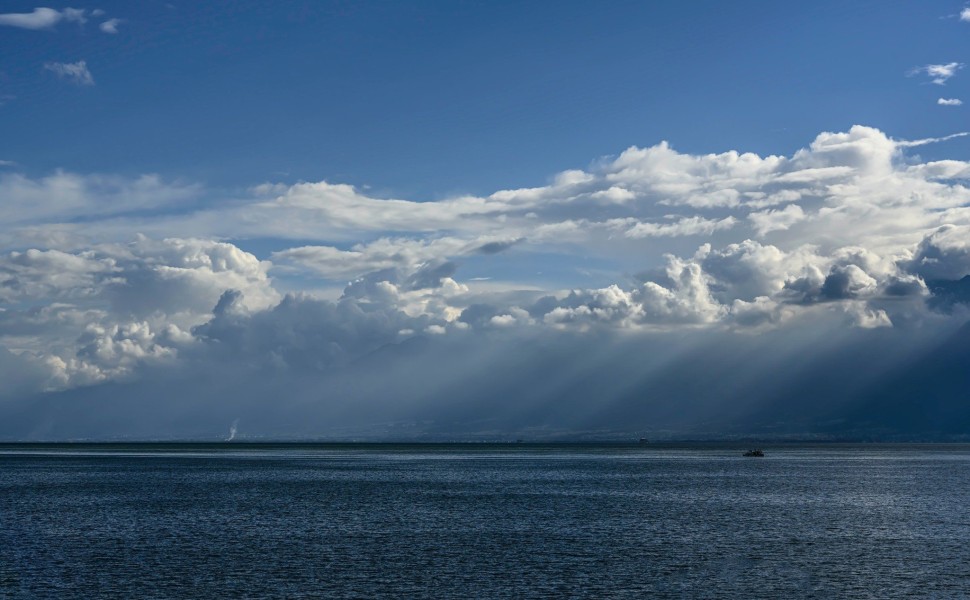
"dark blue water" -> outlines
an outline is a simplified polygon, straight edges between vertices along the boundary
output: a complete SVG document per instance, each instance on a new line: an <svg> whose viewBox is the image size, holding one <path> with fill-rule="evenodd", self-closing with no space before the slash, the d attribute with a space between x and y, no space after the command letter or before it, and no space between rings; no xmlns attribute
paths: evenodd
<svg viewBox="0 0 970 600"><path fill-rule="evenodd" d="M0 598L391 598L660 597L818 598L969 597L970 591L970 446L767 447L767 458L741 458L739 447L455 446L113 446L0 446Z"/></svg>

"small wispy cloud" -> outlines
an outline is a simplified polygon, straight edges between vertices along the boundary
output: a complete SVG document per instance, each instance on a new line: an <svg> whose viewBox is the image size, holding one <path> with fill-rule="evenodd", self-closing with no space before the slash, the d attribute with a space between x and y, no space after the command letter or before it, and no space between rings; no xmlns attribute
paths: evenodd
<svg viewBox="0 0 970 600"><path fill-rule="evenodd" d="M87 21L86 15L87 11L84 9L66 8L61 11L62 19L69 22L75 22L81 25L85 24Z"/></svg>
<svg viewBox="0 0 970 600"><path fill-rule="evenodd" d="M72 82L78 85L94 85L94 80L92 75L88 69L85 61L83 60L74 63L45 63L45 69L52 71L61 78Z"/></svg>
<svg viewBox="0 0 970 600"><path fill-rule="evenodd" d="M102 32L110 34L118 34L118 26L123 20L116 18L112 18L100 24L99 28Z"/></svg>
<svg viewBox="0 0 970 600"><path fill-rule="evenodd" d="M75 22L82 25L87 21L85 9L66 8L61 11L46 7L38 7L29 13L10 13L0 14L0 25L15 27L33 30L40 30L52 28L62 21Z"/></svg>
<svg viewBox="0 0 970 600"><path fill-rule="evenodd" d="M934 138L926 138L915 140L898 140L894 143L900 147L905 147L905 148L922 146L937 143L948 141L954 139L970 136L970 132L965 131Z"/></svg>
<svg viewBox="0 0 970 600"><path fill-rule="evenodd" d="M954 98L950 99L944 98L939 98L936 104L943 106L960 106L963 104L962 100Z"/></svg>
<svg viewBox="0 0 970 600"><path fill-rule="evenodd" d="M0 167L10 167L17 166L17 164L15 161L5 160L0 160Z"/></svg>
<svg viewBox="0 0 970 600"><path fill-rule="evenodd" d="M945 64L930 64L911 70L907 75L912 76L920 74L924 74L932 78L932 83L939 85L945 85L946 81L955 75L957 71L964 67L964 63L953 62Z"/></svg>

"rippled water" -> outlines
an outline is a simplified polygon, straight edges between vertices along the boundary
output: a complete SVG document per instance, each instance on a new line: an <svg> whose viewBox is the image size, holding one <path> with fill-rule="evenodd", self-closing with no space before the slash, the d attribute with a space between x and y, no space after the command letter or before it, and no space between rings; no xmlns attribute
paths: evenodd
<svg viewBox="0 0 970 600"><path fill-rule="evenodd" d="M968 597L970 589L970 446L814 446L767 448L766 459L741 458L739 447L532 446L522 444L450 446L0 446L0 598L292 598L447 597L476 598L567 597Z"/></svg>

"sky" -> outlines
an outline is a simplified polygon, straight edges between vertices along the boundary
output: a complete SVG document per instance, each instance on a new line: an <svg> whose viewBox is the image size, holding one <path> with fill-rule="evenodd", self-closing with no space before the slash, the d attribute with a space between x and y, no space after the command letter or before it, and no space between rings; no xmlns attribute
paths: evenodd
<svg viewBox="0 0 970 600"><path fill-rule="evenodd" d="M233 427L239 439L602 439L754 436L862 439L963 439L970 434L970 188L970 70L970 4L950 1L768 2L455 2L103 2L70 6L9 1L0 10L0 439L223 439Z"/></svg>

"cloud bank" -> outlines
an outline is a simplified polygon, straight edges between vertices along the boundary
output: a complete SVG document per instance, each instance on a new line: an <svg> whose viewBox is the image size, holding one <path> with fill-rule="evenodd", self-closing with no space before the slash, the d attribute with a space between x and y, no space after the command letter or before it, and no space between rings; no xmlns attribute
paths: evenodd
<svg viewBox="0 0 970 600"><path fill-rule="evenodd" d="M845 132L824 132L792 156L761 156L733 151L699 155L681 153L665 142L598 160L588 168L563 171L541 186L430 201L375 197L349 185L326 182L256 185L245 198L222 197L196 184L59 172L36 180L17 173L0 173L8 214L0 231L0 361L15 380L0 400L0 409L18 415L0 436L225 435L225 424L239 418L239 436L263 434L394 436L529 431L817 432L838 422L843 430L901 428L899 415L915 412L908 396L880 409L891 373L949 406L945 386L912 366L941 351L964 352L966 309L970 296L970 163L954 160L922 161L908 150L941 140L898 141L871 127L856 126ZM101 419L64 420L69 403L104 407ZM881 416L878 423L863 424L861 414Z"/></svg>

